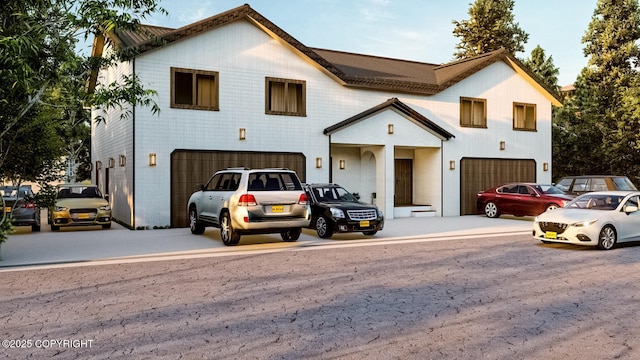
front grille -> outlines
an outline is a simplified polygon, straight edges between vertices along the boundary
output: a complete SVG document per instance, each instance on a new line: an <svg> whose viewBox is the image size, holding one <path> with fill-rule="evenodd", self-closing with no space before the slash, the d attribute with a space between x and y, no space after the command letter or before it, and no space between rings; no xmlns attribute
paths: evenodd
<svg viewBox="0 0 640 360"><path fill-rule="evenodd" d="M70 209L70 216L74 222L93 221L94 221L97 215L97 209L93 208L80 208L78 209Z"/></svg>
<svg viewBox="0 0 640 360"><path fill-rule="evenodd" d="M562 234L567 228L568 224L553 222L540 222L539 224L542 231L545 232L549 231L554 232L558 234Z"/></svg>
<svg viewBox="0 0 640 360"><path fill-rule="evenodd" d="M373 210L347 210L347 213L350 219L359 221L360 220L375 220L377 217L377 212L374 208Z"/></svg>

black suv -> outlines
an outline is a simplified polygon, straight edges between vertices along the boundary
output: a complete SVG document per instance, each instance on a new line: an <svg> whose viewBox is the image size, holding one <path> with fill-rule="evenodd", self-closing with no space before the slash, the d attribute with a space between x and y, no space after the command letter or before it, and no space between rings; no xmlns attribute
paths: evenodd
<svg viewBox="0 0 640 360"><path fill-rule="evenodd" d="M366 204L358 201L356 197L340 186L336 184L305 184L304 186L311 208L311 219L309 227L316 230L319 237L324 238L328 238L332 236L334 232L362 232L366 235L374 235L379 231L383 229L384 223L383 213L374 205Z"/></svg>

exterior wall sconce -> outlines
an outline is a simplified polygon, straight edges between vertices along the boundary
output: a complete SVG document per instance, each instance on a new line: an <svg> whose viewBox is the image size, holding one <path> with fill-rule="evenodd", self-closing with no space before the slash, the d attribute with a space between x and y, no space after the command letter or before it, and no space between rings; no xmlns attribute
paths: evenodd
<svg viewBox="0 0 640 360"><path fill-rule="evenodd" d="M394 124L388 124L388 134L394 134Z"/></svg>
<svg viewBox="0 0 640 360"><path fill-rule="evenodd" d="M340 160L339 163L339 169L344 170L346 168L346 164L345 160Z"/></svg>
<svg viewBox="0 0 640 360"><path fill-rule="evenodd" d="M244 128L240 128L239 131L239 140L245 140L246 138L246 129Z"/></svg>
<svg viewBox="0 0 640 360"><path fill-rule="evenodd" d="M500 141L500 150L505 150L506 146L506 145L505 141Z"/></svg>
<svg viewBox="0 0 640 360"><path fill-rule="evenodd" d="M156 153L149 153L149 166L156 166L157 164L157 158Z"/></svg>
<svg viewBox="0 0 640 360"><path fill-rule="evenodd" d="M450 160L449 163L449 170L455 170L455 162L454 160Z"/></svg>
<svg viewBox="0 0 640 360"><path fill-rule="evenodd" d="M114 158L109 158L108 161L108 168L114 168L115 164L115 162Z"/></svg>
<svg viewBox="0 0 640 360"><path fill-rule="evenodd" d="M95 166L96 170L101 170L102 168L102 162L100 161L96 161Z"/></svg>
<svg viewBox="0 0 640 360"><path fill-rule="evenodd" d="M545 172L549 170L549 168L548 163L544 162L546 163L543 163L543 171L545 171Z"/></svg>
<svg viewBox="0 0 640 360"><path fill-rule="evenodd" d="M322 157L316 157L315 162L315 167L318 168L322 168Z"/></svg>
<svg viewBox="0 0 640 360"><path fill-rule="evenodd" d="M119 158L119 165L120 167L124 167L126 164L126 156L124 155L120 155Z"/></svg>

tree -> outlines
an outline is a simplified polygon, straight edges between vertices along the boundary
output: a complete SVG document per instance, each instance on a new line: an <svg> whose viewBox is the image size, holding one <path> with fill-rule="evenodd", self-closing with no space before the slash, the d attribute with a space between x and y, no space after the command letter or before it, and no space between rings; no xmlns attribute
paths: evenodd
<svg viewBox="0 0 640 360"><path fill-rule="evenodd" d="M528 40L529 35L520 28L514 21L513 8L516 0L476 0L471 6L468 13L470 17L469 20L453 21L454 27L453 34L461 40L456 46L457 52L453 55L457 59L464 59L503 48L513 54L524 51L524 45Z"/></svg>
<svg viewBox="0 0 640 360"><path fill-rule="evenodd" d="M553 60L551 55L547 58L543 49L539 45L532 50L530 58L524 60L524 64L528 66L540 79L547 88L557 95L559 94L558 80L559 70L553 63Z"/></svg>

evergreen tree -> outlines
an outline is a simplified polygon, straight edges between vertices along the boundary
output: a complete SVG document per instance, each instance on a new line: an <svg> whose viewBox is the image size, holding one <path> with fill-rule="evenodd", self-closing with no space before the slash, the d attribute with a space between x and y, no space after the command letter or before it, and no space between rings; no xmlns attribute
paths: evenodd
<svg viewBox="0 0 640 360"><path fill-rule="evenodd" d="M455 27L453 32L456 37L460 38L460 42L456 46L457 52L453 55L457 59L462 59L482 54L503 48L513 54L524 51L524 45L528 40L529 35L520 28L514 21L513 9L515 0L476 0L471 6L468 13L471 18L459 22L454 20Z"/></svg>
<svg viewBox="0 0 640 360"><path fill-rule="evenodd" d="M559 93L558 81L559 69L553 64L553 60L551 55L547 58L543 49L539 45L532 50L530 58L526 59L523 63L529 67L540 79L546 87L556 95L560 94Z"/></svg>

